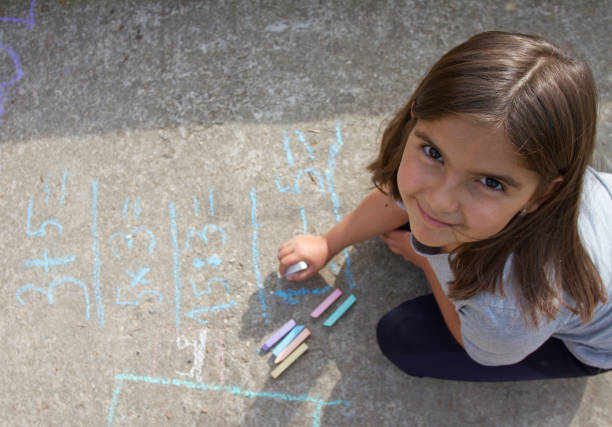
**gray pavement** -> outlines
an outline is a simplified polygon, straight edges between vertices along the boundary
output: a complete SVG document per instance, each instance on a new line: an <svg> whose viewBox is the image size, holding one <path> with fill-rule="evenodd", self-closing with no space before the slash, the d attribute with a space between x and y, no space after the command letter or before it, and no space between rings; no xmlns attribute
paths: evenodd
<svg viewBox="0 0 612 427"><path fill-rule="evenodd" d="M321 233L357 204L371 186L364 167L374 155L381 122L405 102L418 79L439 55L474 33L490 29L539 33L590 61L600 91L599 164L609 170L612 153L612 66L610 54L611 1L538 1L272 2L0 0L0 329L1 425L412 426L599 426L612 425L610 401L612 374L586 379L494 384L464 383L407 377L391 366L377 350L374 333L378 317L405 299L428 292L422 272L392 255L377 238L344 251L318 277L298 285L276 278L276 247L298 232ZM271 379L272 360L257 351L266 337L290 318L312 330L308 352L278 379ZM308 315L327 293L330 285L357 296L357 304L331 329Z"/></svg>

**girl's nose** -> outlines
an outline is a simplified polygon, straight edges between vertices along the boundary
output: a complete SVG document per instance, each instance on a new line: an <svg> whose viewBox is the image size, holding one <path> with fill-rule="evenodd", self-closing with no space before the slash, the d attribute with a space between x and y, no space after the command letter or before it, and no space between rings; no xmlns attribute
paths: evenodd
<svg viewBox="0 0 612 427"><path fill-rule="evenodd" d="M450 215L456 213L459 209L460 204L459 200L460 194L460 189L458 180L445 174L437 180L433 182L427 194L426 200L433 211L432 214L436 213L440 215ZM446 218L438 218L441 220L450 220L453 218L444 217Z"/></svg>

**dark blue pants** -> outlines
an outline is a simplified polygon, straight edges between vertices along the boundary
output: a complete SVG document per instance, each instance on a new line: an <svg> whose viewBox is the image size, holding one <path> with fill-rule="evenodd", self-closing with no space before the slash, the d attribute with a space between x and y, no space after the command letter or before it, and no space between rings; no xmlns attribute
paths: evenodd
<svg viewBox="0 0 612 427"><path fill-rule="evenodd" d="M466 352L455 340L446 326L433 295L429 294L405 302L382 317L377 328L378 343L384 355L402 370L412 376L469 381L511 381L589 376L606 371L583 364L571 354L561 340L551 338L535 351L520 362L512 365L490 367L479 364L471 359Z"/></svg>

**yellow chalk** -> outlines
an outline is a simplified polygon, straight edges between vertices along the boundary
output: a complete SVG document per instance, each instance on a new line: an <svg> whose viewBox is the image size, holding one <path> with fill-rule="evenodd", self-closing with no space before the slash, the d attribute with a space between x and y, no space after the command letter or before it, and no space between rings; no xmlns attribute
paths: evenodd
<svg viewBox="0 0 612 427"><path fill-rule="evenodd" d="M271 377L276 378L282 374L288 367L308 349L308 346L304 343L303 343L295 350L279 365L271 372Z"/></svg>

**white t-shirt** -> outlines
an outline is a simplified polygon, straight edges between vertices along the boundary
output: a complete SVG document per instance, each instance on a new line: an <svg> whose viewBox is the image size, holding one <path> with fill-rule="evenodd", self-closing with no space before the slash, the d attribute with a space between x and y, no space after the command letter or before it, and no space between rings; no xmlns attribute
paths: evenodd
<svg viewBox="0 0 612 427"><path fill-rule="evenodd" d="M589 168L585 176L578 222L579 233L583 244L599 272L608 295L608 303L596 306L591 323L582 324L581 319L563 306L552 321L541 320L537 328L525 324L515 294L510 276L511 256L507 262L504 274L504 297L487 292L481 292L469 299L453 301L461 323L461 334L466 352L478 363L491 366L517 363L535 350L552 336L562 340L574 356L587 365L607 369L612 368L612 174L601 173ZM431 255L413 240L413 246L417 252L427 257L444 291L448 294L448 284L454 277L449 264L448 254L443 253ZM564 301L570 306L574 306L573 301L564 294Z"/></svg>

